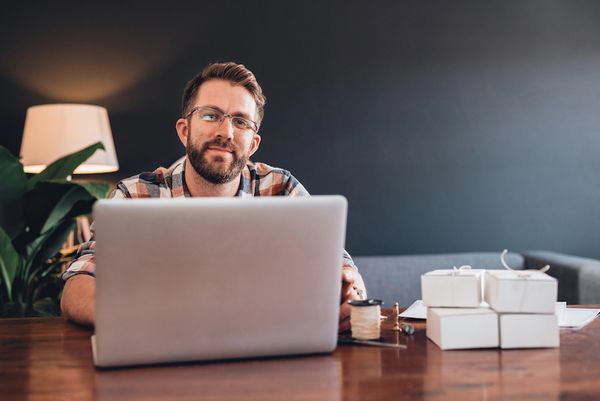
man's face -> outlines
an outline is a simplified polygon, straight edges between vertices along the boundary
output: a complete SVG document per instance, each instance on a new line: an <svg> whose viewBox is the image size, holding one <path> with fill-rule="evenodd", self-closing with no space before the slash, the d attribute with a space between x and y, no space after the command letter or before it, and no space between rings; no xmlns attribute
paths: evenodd
<svg viewBox="0 0 600 401"><path fill-rule="evenodd" d="M248 161L250 156L257 151L260 141L260 136L253 131L237 128L228 116L222 122L208 121L202 118L203 113L195 112L186 119L177 120L177 128L180 138L185 146L189 162L197 173L206 180L215 184L224 184L238 177ZM251 94L241 86L235 86L225 80L209 80L201 85L192 104L192 109L198 107L208 107L232 115L255 121L256 117L256 104Z"/></svg>

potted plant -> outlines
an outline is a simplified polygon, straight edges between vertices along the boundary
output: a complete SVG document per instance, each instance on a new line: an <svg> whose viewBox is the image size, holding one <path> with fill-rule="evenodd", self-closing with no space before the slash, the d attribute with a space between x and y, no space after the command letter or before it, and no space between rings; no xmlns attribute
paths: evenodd
<svg viewBox="0 0 600 401"><path fill-rule="evenodd" d="M0 145L0 169L2 176L0 183L0 316L38 316L59 314L59 300L62 289L62 281L60 277L60 266L73 256L72 252L60 252L61 248L72 229L78 216L89 214L95 201L106 196L109 188L108 183L70 182L70 176L76 168L98 149L104 149L103 145L99 142L79 151L61 158L49 165L41 173L28 177L24 171L23 164L4 147Z"/></svg>

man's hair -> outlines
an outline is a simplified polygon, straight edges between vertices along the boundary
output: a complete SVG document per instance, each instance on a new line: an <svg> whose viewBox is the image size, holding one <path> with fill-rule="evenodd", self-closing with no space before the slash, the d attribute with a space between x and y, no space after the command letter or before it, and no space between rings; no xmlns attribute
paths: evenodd
<svg viewBox="0 0 600 401"><path fill-rule="evenodd" d="M243 65L232 62L227 62L223 63L214 63L210 64L186 84L183 92L182 103L182 117L188 114L192 107L192 102L196 95L200 86L206 81L214 79L221 79L236 85L242 86L249 91L255 101L257 108L258 119L257 123L260 124L264 116L264 108L266 101L261 88L252 72Z"/></svg>

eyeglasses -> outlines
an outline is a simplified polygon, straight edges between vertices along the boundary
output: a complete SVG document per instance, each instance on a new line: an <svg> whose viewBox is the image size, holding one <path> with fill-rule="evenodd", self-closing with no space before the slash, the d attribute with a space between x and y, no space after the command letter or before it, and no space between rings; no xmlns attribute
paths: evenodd
<svg viewBox="0 0 600 401"><path fill-rule="evenodd" d="M258 124L251 120L238 116L224 113L220 110L209 107L195 107L183 118L187 118L197 112L201 121L221 124L227 116L230 118L234 127L242 131L251 130L257 133L258 129Z"/></svg>

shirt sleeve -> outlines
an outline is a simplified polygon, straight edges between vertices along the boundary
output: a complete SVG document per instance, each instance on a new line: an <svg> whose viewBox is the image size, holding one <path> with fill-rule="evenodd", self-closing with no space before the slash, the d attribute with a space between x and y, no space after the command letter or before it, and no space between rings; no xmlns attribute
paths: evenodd
<svg viewBox="0 0 600 401"><path fill-rule="evenodd" d="M310 196L310 194L305 188L294 176L290 174L284 186L284 196L295 197L299 197Z"/></svg>
<svg viewBox="0 0 600 401"><path fill-rule="evenodd" d="M96 242L94 239L93 228L93 223L91 228L92 232L92 236L89 242L82 243L75 258L62 275L63 282L78 274L86 274L94 276L96 267L94 254Z"/></svg>
<svg viewBox="0 0 600 401"><path fill-rule="evenodd" d="M94 225L93 222L90 228L92 234L89 241L81 244L74 260L70 264L66 270L62 275L62 279L66 282L70 278L79 274L87 274L95 277L96 266L95 259L95 249L96 245L94 229ZM128 198L127 193L123 192L123 190L117 187L108 198L113 199L119 199Z"/></svg>

